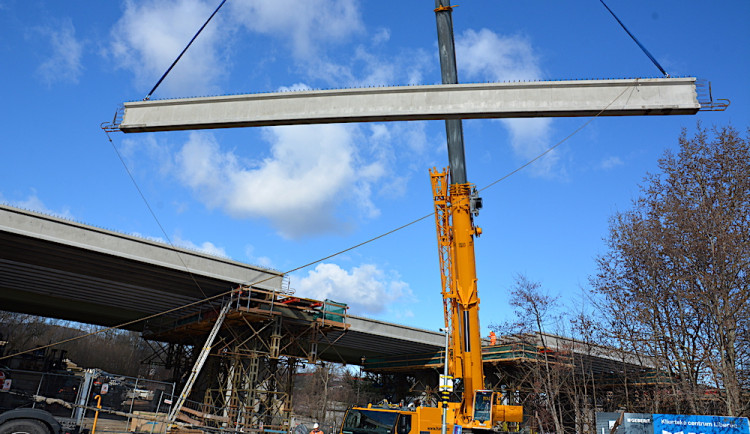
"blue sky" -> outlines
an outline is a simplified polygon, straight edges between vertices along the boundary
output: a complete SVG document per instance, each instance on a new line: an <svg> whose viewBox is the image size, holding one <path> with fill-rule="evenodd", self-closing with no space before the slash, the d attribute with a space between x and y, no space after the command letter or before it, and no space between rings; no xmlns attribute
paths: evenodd
<svg viewBox="0 0 750 434"><path fill-rule="evenodd" d="M116 132L111 137L169 237L175 244L285 271L340 251L432 212L428 169L448 164L442 121L286 127L124 135ZM110 120L121 102L142 99L219 1L198 0L78 1L0 0L0 87L4 102L0 110L0 202L48 213L121 232L165 240L99 125ZM538 282L572 311L579 308L596 255L603 252L609 215L629 208L641 181L666 149L674 149L682 127L693 131L697 122L746 128L750 119L749 1L610 0L608 4L672 76L694 76L712 81L714 97L733 100L726 112L702 112L695 116L598 118L544 159L482 192L485 207L476 221L485 231L476 244L482 326L509 318L508 291L518 273ZM230 0L153 96L160 98L276 91L288 89L349 87L438 83L440 79L433 1L382 2L346 0L264 1ZM462 3L453 12L460 82L520 80L657 77L659 72L598 1L474 1ZM443 326L434 220L427 219L394 234L292 274L290 283L300 295L348 302L352 313L430 329ZM561 140L588 118L517 120L468 120L464 125L469 180L482 188Z"/></svg>

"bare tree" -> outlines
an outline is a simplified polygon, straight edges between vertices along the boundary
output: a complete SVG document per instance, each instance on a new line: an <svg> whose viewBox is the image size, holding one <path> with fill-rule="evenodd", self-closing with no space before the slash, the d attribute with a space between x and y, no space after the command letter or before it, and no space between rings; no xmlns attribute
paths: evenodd
<svg viewBox="0 0 750 434"><path fill-rule="evenodd" d="M556 433L564 433L563 418L563 403L561 397L561 391L571 372L568 366L563 366L556 361L550 360L548 346L545 341L548 325L556 323L559 319L555 311L558 298L548 295L543 291L540 283L532 281L523 275L516 275L515 283L511 290L510 305L514 307L516 320L512 322L491 327L502 334L511 333L532 333L541 338L540 363L532 368L533 376L531 381L535 394L526 404L530 404L535 415L540 431L549 431L552 427Z"/></svg>
<svg viewBox="0 0 750 434"><path fill-rule="evenodd" d="M53 350L64 351L69 359L81 367L98 368L114 373L131 376L144 376L151 373L149 367L141 364L142 360L146 359L152 351L137 332L122 330L109 330L80 339L69 340L102 329L97 326L10 312L0 311L0 340L7 340L4 351L0 357L10 357L17 353L53 345L48 349L41 350L41 354L47 355ZM10 359L0 360L0 365L11 365ZM40 351L34 351L36 357L40 357ZM157 372L163 376L165 372Z"/></svg>
<svg viewBox="0 0 750 434"><path fill-rule="evenodd" d="M661 368L673 379L673 403L679 412L682 404L693 413L709 412L710 400L705 399L710 388L716 393L727 415L746 416L750 410L750 404L741 386L747 387L746 368L750 362L747 333L750 298L750 141L731 127L705 129L698 125L696 134L689 138L685 130L679 138L680 150L676 155L668 151L659 161L660 173L647 176L632 210L616 214L611 220L607 253L598 258L598 273L592 280L593 286L603 299L611 330L626 331L619 337L629 341L632 349L647 353L658 360Z"/></svg>
<svg viewBox="0 0 750 434"><path fill-rule="evenodd" d="M573 405L575 420L575 433L594 432L596 427L595 418L595 412L597 397L597 379L591 363L586 363L584 358L593 356L596 349L602 349L598 344L601 331L599 326L582 305L580 310L571 318L571 337L581 343L578 353L573 355L573 367L574 371L570 381L567 386L568 394Z"/></svg>

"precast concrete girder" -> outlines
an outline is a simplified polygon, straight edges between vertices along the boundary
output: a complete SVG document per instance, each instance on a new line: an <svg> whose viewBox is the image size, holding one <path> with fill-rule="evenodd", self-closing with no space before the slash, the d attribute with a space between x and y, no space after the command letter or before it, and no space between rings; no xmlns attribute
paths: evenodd
<svg viewBox="0 0 750 434"><path fill-rule="evenodd" d="M122 120L117 127L125 133L308 124L485 118L553 117L650 115L676 115L695 114L701 107L696 95L696 78L677 78L553 81L439 85L296 91L288 92L129 102L125 103Z"/></svg>

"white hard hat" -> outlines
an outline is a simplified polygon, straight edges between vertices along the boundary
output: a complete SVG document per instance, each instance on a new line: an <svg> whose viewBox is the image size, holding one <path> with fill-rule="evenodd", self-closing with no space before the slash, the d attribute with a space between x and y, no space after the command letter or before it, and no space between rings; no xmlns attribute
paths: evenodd
<svg viewBox="0 0 750 434"><path fill-rule="evenodd" d="M315 429L319 428L319 427L318 423L314 423L313 425L313 429Z"/></svg>

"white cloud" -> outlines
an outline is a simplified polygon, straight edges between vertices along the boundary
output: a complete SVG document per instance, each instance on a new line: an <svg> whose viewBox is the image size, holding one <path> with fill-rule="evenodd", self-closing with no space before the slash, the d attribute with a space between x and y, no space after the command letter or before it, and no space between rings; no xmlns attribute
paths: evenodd
<svg viewBox="0 0 750 434"><path fill-rule="evenodd" d="M126 0L124 14L113 29L111 51L121 66L135 73L136 85L145 91L150 90L179 54L213 11L214 7L201 0L149 0L142 2ZM161 95L196 95L216 92L218 79L224 74L227 62L220 59L219 51L223 41L229 39L226 35L228 29L221 14L217 14L200 35L160 86L159 91Z"/></svg>
<svg viewBox="0 0 750 434"><path fill-rule="evenodd" d="M359 46L355 51L354 60L362 62L364 66L364 71L366 74L363 78L354 80L358 82L350 84L358 87L367 86L383 86L395 84L395 78L397 75L398 64L383 61L373 54L368 51L364 46Z"/></svg>
<svg viewBox="0 0 750 434"><path fill-rule="evenodd" d="M139 232L130 232L129 235L147 240L167 245L171 244L167 241L167 240L161 237L152 236L143 234Z"/></svg>
<svg viewBox="0 0 750 434"><path fill-rule="evenodd" d="M165 238L161 237L145 235L139 232L130 232L129 235L151 241L169 246L172 245L175 247L187 249L203 253L214 256L226 258L230 258L225 249L214 244L212 242L206 241L200 244L197 244L192 241L184 239L179 235L173 236L171 240L166 240Z"/></svg>
<svg viewBox="0 0 750 434"><path fill-rule="evenodd" d="M263 256L256 256L255 251L255 247L251 245L245 245L245 256L249 263L253 263L258 265L262 267L271 268L276 268L273 266L273 262L269 257Z"/></svg>
<svg viewBox="0 0 750 434"><path fill-rule="evenodd" d="M358 2L354 0L278 0L271 2L259 2L248 0L237 0L229 4L232 20L250 31L286 41L290 45L293 58L307 79L319 81L330 87L357 87L402 84L421 84L423 72L434 60L421 50L408 50L396 55L390 54L385 58L377 53L390 38L390 29L383 27L375 29L364 44L356 45L354 37L366 34ZM338 54L333 61L329 51L336 46L344 46L346 51ZM352 53L348 46L354 47Z"/></svg>
<svg viewBox="0 0 750 434"><path fill-rule="evenodd" d="M364 27L356 0L279 0L269 1L237 0L229 3L232 18L251 31L289 40L294 56L299 59L309 59L317 57L320 52L319 48L322 44L347 40L348 36L363 31Z"/></svg>
<svg viewBox="0 0 750 434"><path fill-rule="evenodd" d="M459 67L459 78L466 76L469 80L480 81L497 81L540 80L543 76L539 59L528 39L521 36L503 36L485 28L478 31L466 30L456 40L456 54ZM515 154L524 160L529 160L539 155L551 146L552 121L547 118L533 118L529 119L505 119L501 121L509 133L511 144ZM538 175L552 175L561 171L557 164L560 158L559 151L552 151L531 166L532 172Z"/></svg>
<svg viewBox="0 0 750 434"><path fill-rule="evenodd" d="M351 308L350 313L355 315L366 314L375 314L383 312L391 305L399 301L406 302L414 298L408 284L399 279L398 275L389 275L375 265L371 264L363 264L348 271L335 264L323 263L318 265L305 276L293 280L292 285L298 295L321 300L328 299L348 304Z"/></svg>
<svg viewBox="0 0 750 434"><path fill-rule="evenodd" d="M35 191L33 191L26 199L15 201L9 201L8 203L12 206L49 215L69 220L74 220L75 218L67 207L62 209L62 211L56 211L47 207L37 195Z"/></svg>
<svg viewBox="0 0 750 434"><path fill-rule="evenodd" d="M377 45L382 44L389 41L391 33L390 29L381 27L382 28L378 28L371 38L373 45Z"/></svg>
<svg viewBox="0 0 750 434"><path fill-rule="evenodd" d="M621 158L620 158L616 156L612 156L600 162L600 168L604 170L609 170L618 166L620 166L624 164L624 163Z"/></svg>
<svg viewBox="0 0 750 434"><path fill-rule="evenodd" d="M161 163L161 167L169 167L181 183L191 189L200 201L210 208L219 208L235 218L265 218L287 239L333 232L344 232L360 218L375 218L381 213L374 201L375 197L391 199L405 194L409 178L414 171L424 175L423 159L429 150L423 122L381 124L343 124L276 127L263 129L262 137L270 144L269 155L263 159L250 161L240 157L233 150L223 150L211 133L193 132L171 161ZM152 158L161 159L162 152L148 151ZM267 258L254 258L254 262L264 265ZM398 166L398 161L405 159L412 163ZM296 84L291 87L305 89L304 85ZM399 166L400 170L395 174L391 168Z"/></svg>
<svg viewBox="0 0 750 434"><path fill-rule="evenodd" d="M231 151L223 152L211 134L193 133L176 157L176 171L180 180L192 189L207 206L221 208L234 217L243 218L267 218L279 231L281 235L290 238L345 229L345 223L340 218L340 207L352 201L360 213L368 217L376 216L378 211L370 199L371 184L384 176L385 170L381 162L362 163L356 143L364 139L357 125L316 125L269 128L265 130L266 139L271 143L271 156L253 164L242 161Z"/></svg>
<svg viewBox="0 0 750 434"><path fill-rule="evenodd" d="M348 52L339 58L345 61L330 61L323 57L313 58L305 62L304 72L308 78L321 81L332 87L357 87L424 84L423 79L424 73L434 67L433 63L434 59L423 50L404 50L397 54L384 54L379 52L379 47L375 46L357 45L352 53Z"/></svg>
<svg viewBox="0 0 750 434"><path fill-rule="evenodd" d="M547 118L520 118L518 119L502 119L501 123L505 126L509 133L511 145L513 150L516 155L525 161L531 160L544 152L552 145L551 141L551 135L552 129L551 120ZM536 161L528 168L533 174L544 176L549 176L561 173L563 169L559 168L557 164L560 158L560 154L557 150L553 150L540 159Z"/></svg>
<svg viewBox="0 0 750 434"><path fill-rule="evenodd" d="M266 1L236 0L227 4L213 19L160 86L157 96L189 96L219 93L219 80L228 74L232 61L221 56L231 51L232 33L239 28L289 43L292 58L306 79L316 81L330 87L355 87L400 84L422 84L423 72L434 64L433 58L422 50L405 50L399 54L386 57L378 53L390 38L390 29L376 28L363 45L355 45L354 38L360 35L367 36L357 0L284 0ZM141 2L126 0L123 15L112 31L112 42L109 49L120 66L132 72L137 86L147 92L157 81L213 10L213 6L204 0L145 0ZM346 50L336 55L334 61L329 51L337 46Z"/></svg>
<svg viewBox="0 0 750 434"><path fill-rule="evenodd" d="M200 244L196 244L192 241L183 239L177 235L173 242L175 246L197 251L203 253L214 256L220 257L229 258L224 248L217 246L211 242L207 241Z"/></svg>
<svg viewBox="0 0 750 434"><path fill-rule="evenodd" d="M380 162L383 167L400 167L399 171L395 172L391 171L379 181L377 193L378 196L390 199L405 196L409 187L408 179L415 173L419 176L426 176L427 171L425 158L432 149L429 144L426 134L427 122L410 121L410 122L373 123L365 125L369 133L368 144L370 157ZM438 152L445 152L445 145L442 141L439 146L434 146Z"/></svg>
<svg viewBox="0 0 750 434"><path fill-rule="evenodd" d="M149 176L155 171L164 176L172 172L174 163L171 158L170 147L163 137L158 138L152 135L147 135L134 138L124 138L121 144L120 152L129 170L136 172L149 172ZM157 168L147 167L147 161L156 161L159 165ZM149 158L144 160L144 156Z"/></svg>
<svg viewBox="0 0 750 434"><path fill-rule="evenodd" d="M486 79L497 81L532 80L541 79L542 75L538 59L529 40L520 36L503 36L487 29L476 31L470 29L460 34L456 41L456 52L457 62L461 71L471 77L482 77Z"/></svg>
<svg viewBox="0 0 750 434"><path fill-rule="evenodd" d="M47 28L41 29L42 34L49 38L50 45L52 51L45 61L39 65L36 72L41 79L46 85L50 86L56 83L78 83L79 78L83 70L81 60L83 52L83 44L76 39L75 32L75 28L70 18L60 20L54 28Z"/></svg>

